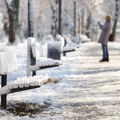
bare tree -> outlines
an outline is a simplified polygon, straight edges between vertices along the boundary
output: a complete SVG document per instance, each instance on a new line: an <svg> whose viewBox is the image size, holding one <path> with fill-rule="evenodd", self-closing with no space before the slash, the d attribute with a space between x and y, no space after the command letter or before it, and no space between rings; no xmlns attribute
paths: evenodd
<svg viewBox="0 0 120 120"><path fill-rule="evenodd" d="M34 10L33 6L34 0L28 0L28 37L34 37ZM30 47L28 43L27 50L27 59L28 63L27 61L28 72L27 70L28 73L26 74L30 75L30 74L29 71L30 73L29 66L31 65L35 65L36 63L36 61L35 57L33 57L31 48ZM34 72L31 74L36 75L36 71L32 71Z"/></svg>
<svg viewBox="0 0 120 120"><path fill-rule="evenodd" d="M55 0L55 4L53 4L50 2L49 2L51 7L52 13L52 17L51 30L51 34L54 36L52 37L56 37L57 31L57 21L58 23L57 14L57 6L58 2L59 1Z"/></svg>
<svg viewBox="0 0 120 120"><path fill-rule="evenodd" d="M119 11L120 7L119 9L119 3L120 1L119 0L115 0L115 14L113 26L112 31L113 39L115 39L117 26L119 15Z"/></svg>
<svg viewBox="0 0 120 120"><path fill-rule="evenodd" d="M33 0L28 0L28 37L34 37L34 13L33 4Z"/></svg>
<svg viewBox="0 0 120 120"><path fill-rule="evenodd" d="M18 19L19 5L19 0L13 0L10 2L9 2L6 0L5 1L7 8L8 17L9 23L9 28L7 29L9 29L8 33L9 37L9 43L14 43L16 39L16 33L18 25Z"/></svg>

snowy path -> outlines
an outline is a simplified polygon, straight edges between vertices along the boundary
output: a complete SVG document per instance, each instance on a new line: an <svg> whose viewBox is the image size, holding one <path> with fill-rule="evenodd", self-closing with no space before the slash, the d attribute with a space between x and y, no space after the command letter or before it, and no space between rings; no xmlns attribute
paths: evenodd
<svg viewBox="0 0 120 120"><path fill-rule="evenodd" d="M48 119L67 120L111 120L120 120L120 112L119 114L120 108L120 63L119 65L120 57L120 47L113 43L109 45L110 51L110 62L102 63L97 62L101 59L101 49L99 45L94 43L89 43L88 45L86 44L80 48L79 47L79 52L72 54L76 57L69 57L65 62L66 67L68 68L65 77L61 82L54 86L51 90L53 94L51 95L49 89L46 93L46 90L43 90L48 97L52 104L51 108L47 111L43 112L43 114L39 116L44 119ZM67 66L68 64L69 62L69 66Z"/></svg>
<svg viewBox="0 0 120 120"><path fill-rule="evenodd" d="M48 69L40 71L36 74L41 75L47 75L61 78L60 82L56 84L50 84L42 87L36 90L31 91L27 91L25 95L24 93L18 94L14 94L9 96L9 100L15 100L40 102L43 100L50 102L51 104L48 110L44 111L40 114L35 117L37 118L30 118L26 116L24 117L19 118L15 117L15 120L120 120L120 112L119 114L120 108L120 63L119 65L120 57L120 42L119 44L113 43L109 44L110 52L110 62L101 63L97 62L101 59L101 46L95 43L85 43L87 44L83 44L77 51L66 55L68 56L63 58L64 65L61 66L57 68ZM12 116L10 120L14 120Z"/></svg>

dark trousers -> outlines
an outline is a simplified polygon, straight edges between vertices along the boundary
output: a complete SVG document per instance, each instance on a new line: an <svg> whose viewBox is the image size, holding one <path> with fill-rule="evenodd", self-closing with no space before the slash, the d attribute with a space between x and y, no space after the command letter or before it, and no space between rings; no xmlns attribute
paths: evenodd
<svg viewBox="0 0 120 120"><path fill-rule="evenodd" d="M108 49L107 45L102 44L103 57L103 59L105 59L109 60L109 56Z"/></svg>

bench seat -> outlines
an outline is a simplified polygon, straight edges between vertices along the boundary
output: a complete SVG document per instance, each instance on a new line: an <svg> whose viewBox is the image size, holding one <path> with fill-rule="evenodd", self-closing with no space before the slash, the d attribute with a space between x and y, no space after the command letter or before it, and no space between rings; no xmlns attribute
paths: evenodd
<svg viewBox="0 0 120 120"><path fill-rule="evenodd" d="M37 88L44 84L52 82L53 82L57 81L55 79L51 79L47 77L35 76L37 77L27 77L19 78L16 80L14 81L16 82L12 82L7 85L5 85L5 86L0 88L0 95L8 94L16 92L18 92L31 89Z"/></svg>
<svg viewBox="0 0 120 120"><path fill-rule="evenodd" d="M55 60L50 58L41 58L37 59L36 63L37 61L36 65L34 65L30 66L30 70L33 70L31 71L36 70L42 69L49 68L61 65L63 63L59 60Z"/></svg>
<svg viewBox="0 0 120 120"><path fill-rule="evenodd" d="M35 38L28 38L28 45L27 49L28 47L27 54L27 76L30 76L32 73L32 76L36 75L36 70L44 69L46 68L55 67L60 65L63 63L60 61L61 55L60 56L61 52L61 43L57 41L53 41L46 43L42 44L38 42L36 42Z"/></svg>
<svg viewBox="0 0 120 120"><path fill-rule="evenodd" d="M62 51L63 52L71 52L76 50L76 47L69 46L65 46Z"/></svg>
<svg viewBox="0 0 120 120"><path fill-rule="evenodd" d="M69 46L66 46L62 49L61 53L63 53L63 56L66 56L66 53L75 51L76 49L76 47Z"/></svg>

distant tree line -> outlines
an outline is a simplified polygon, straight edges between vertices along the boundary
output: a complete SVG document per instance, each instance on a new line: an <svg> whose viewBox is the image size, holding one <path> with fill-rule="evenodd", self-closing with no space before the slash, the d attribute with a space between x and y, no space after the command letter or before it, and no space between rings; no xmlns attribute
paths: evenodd
<svg viewBox="0 0 120 120"><path fill-rule="evenodd" d="M86 34L89 38L90 36L91 28L92 24L92 20L95 18L92 18L95 11L93 11L93 9L95 6L94 1L96 0L76 0L77 4L76 9L76 25L77 23L76 30L77 34ZM8 32L9 39L9 43L14 43L16 39L16 36L19 35L20 30L19 27L20 27L19 24L20 0L12 0L10 4L9 4L7 0L5 0L6 8L7 8L8 20L8 30L5 24L5 28L7 34ZM55 36L58 30L57 24L58 20L58 5L57 5L59 0L48 0L53 2L48 2L49 6L50 6L52 15L51 16L51 33L54 37ZM115 9L114 14L115 12L112 31L115 37L116 33L117 25L119 17L120 11L120 0L114 0L115 4ZM73 19L73 15L70 14L73 13L69 11L71 10L67 10L67 8L63 8L62 6L62 12L68 16L69 16L69 18ZM67 4L71 3L73 3L70 1L69 3L65 0L61 0L64 2L62 3L67 2ZM65 20L65 19L64 18L62 21L64 24ZM74 10L74 8L69 7L72 9ZM105 9L109 9L111 8L107 8ZM62 17L63 18L63 14ZM38 20L37 22L39 22Z"/></svg>

